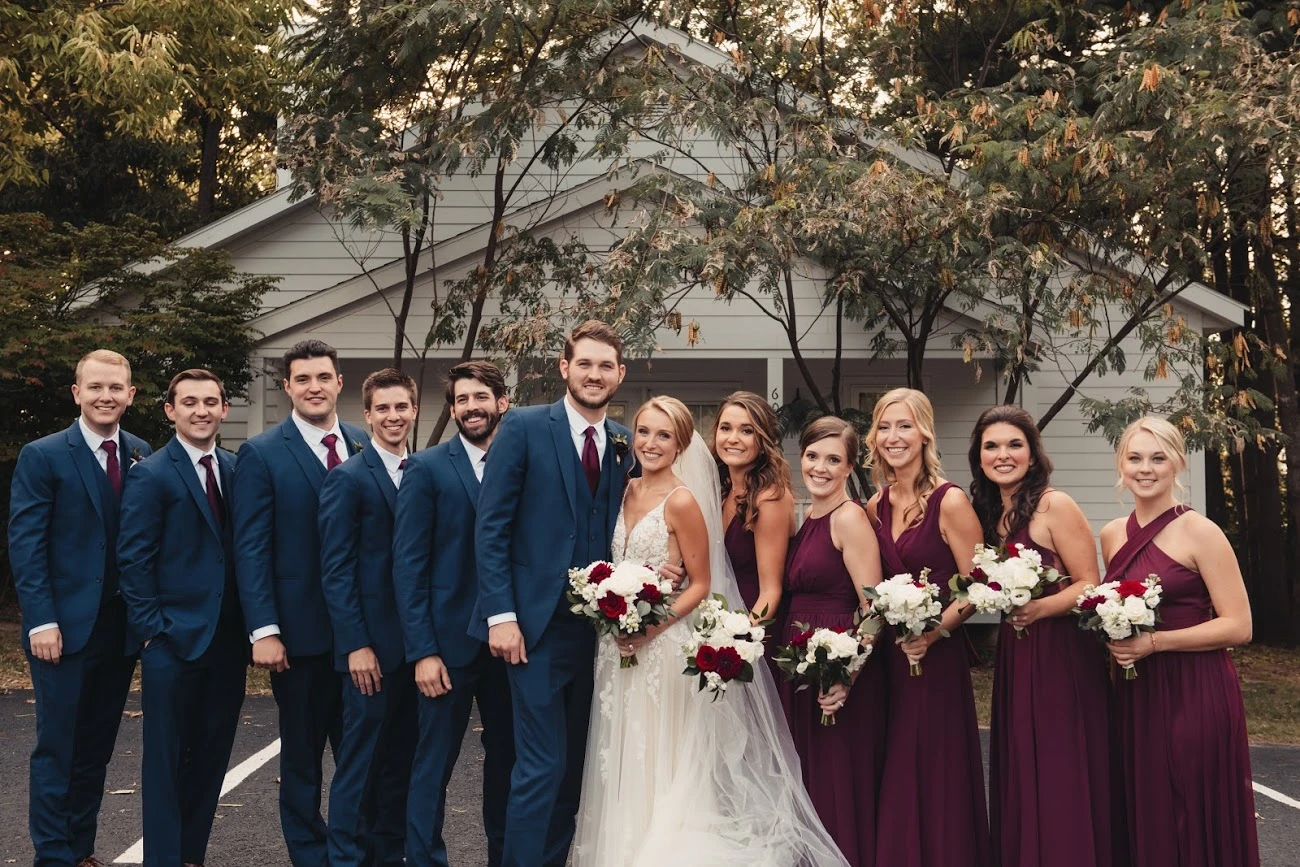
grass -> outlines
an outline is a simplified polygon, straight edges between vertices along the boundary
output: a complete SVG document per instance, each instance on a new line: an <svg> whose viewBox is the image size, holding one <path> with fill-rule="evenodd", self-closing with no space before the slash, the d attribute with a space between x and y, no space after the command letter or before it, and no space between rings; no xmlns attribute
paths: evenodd
<svg viewBox="0 0 1300 867"><path fill-rule="evenodd" d="M1263 646L1249 646L1232 651L1232 657L1240 676L1247 712L1248 729L1252 743L1300 744L1300 648L1282 648ZM0 694L27 689L31 686L26 660L19 644L19 625L0 621ZM980 725L989 725L993 669L990 652L982 652L986 662L971 670ZM248 695L270 695L268 673L251 668L248 673ZM134 688L139 689L138 675Z"/></svg>

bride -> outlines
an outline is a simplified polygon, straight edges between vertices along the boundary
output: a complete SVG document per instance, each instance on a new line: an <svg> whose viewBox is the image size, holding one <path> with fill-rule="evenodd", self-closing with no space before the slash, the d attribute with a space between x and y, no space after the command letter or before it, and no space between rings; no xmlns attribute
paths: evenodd
<svg viewBox="0 0 1300 867"><path fill-rule="evenodd" d="M767 665L756 665L752 684L735 684L714 703L684 674L685 656L681 649L692 631L690 612L712 592L723 592L730 608L744 610L723 546L718 472L686 406L672 397L656 397L641 407L633 420L634 448L643 476L629 482L612 541L613 560L643 562L656 568L666 563L683 563L689 579L672 602L670 624L651 628L646 635L625 639L601 638L597 654L594 698L572 864L576 867L647 867L661 864L736 867L827 867L847 864L820 823L803 787L799 766ZM620 655L636 654L638 666L620 669Z"/></svg>

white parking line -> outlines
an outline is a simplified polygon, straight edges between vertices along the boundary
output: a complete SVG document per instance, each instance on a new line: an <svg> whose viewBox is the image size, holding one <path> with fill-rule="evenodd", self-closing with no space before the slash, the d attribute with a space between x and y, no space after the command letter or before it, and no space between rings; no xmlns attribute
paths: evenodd
<svg viewBox="0 0 1300 867"><path fill-rule="evenodd" d="M1255 791L1282 804L1298 809L1300 809L1300 802L1286 795L1268 787L1252 781L1252 785Z"/></svg>
<svg viewBox="0 0 1300 867"><path fill-rule="evenodd" d="M280 753L281 742L278 738L269 745L228 771L224 778L220 795L224 796L234 789L265 764ZM140 839L112 862L116 864L143 864L143 839Z"/></svg>

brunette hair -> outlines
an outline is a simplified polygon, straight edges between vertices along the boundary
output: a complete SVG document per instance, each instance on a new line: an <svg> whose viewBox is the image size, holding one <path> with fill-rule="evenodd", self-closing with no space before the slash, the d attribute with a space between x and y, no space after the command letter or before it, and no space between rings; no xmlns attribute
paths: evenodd
<svg viewBox="0 0 1300 867"><path fill-rule="evenodd" d="M860 438L855 428L848 422L836 416L826 415L816 419L805 428L800 438L800 455L810 446L825 439L836 438L844 445L847 459L852 466L856 466L860 447Z"/></svg>
<svg viewBox="0 0 1300 867"><path fill-rule="evenodd" d="M180 383L187 381L208 381L217 383L222 404L228 403L227 392L221 379L210 371L202 368L194 368L182 371L174 376L170 381L166 392L165 403L174 406L176 392Z"/></svg>
<svg viewBox="0 0 1300 867"><path fill-rule="evenodd" d="M96 349L83 356L78 362L75 369L74 380L78 385L81 381L86 362L95 361L105 364L124 367L129 385L131 381L131 367L127 358L116 351L105 349Z"/></svg>
<svg viewBox="0 0 1300 867"><path fill-rule="evenodd" d="M936 439L934 409L928 397L921 391L901 386L884 394L874 406L871 422L871 428L866 437L867 462L872 474L872 480L878 488L893 482L893 471L880 457L877 442L879 423L887 408L896 403L903 403L909 408L914 422L923 439L921 471L916 484L917 501L904 512L905 525L910 525L923 519L929 496L937 489L942 470Z"/></svg>
<svg viewBox="0 0 1300 867"><path fill-rule="evenodd" d="M321 340L315 339L308 339L297 343L284 353L282 359L284 378L289 380L292 361L323 357L330 358L335 373L339 373L338 356L336 349Z"/></svg>
<svg viewBox="0 0 1300 867"><path fill-rule="evenodd" d="M413 406L418 405L417 391L418 387L414 379L407 374L394 368L386 368L372 373L366 378L362 386L363 406L366 411L371 409L373 395L375 391L382 388L401 387L407 389Z"/></svg>
<svg viewBox="0 0 1300 867"><path fill-rule="evenodd" d="M1188 466L1186 443L1182 433L1176 426L1164 419L1152 416L1147 416L1136 420L1128 425L1121 435L1116 450L1117 489L1124 491L1123 472L1124 455L1134 435L1143 431L1154 437L1158 445L1173 461L1175 465L1174 489L1181 495L1186 493L1186 488L1179 478Z"/></svg>
<svg viewBox="0 0 1300 867"><path fill-rule="evenodd" d="M618 363L622 365L623 340L616 330L606 323L592 319L584 322L574 328L567 337L565 343L563 357L567 362L572 360L575 348L577 342L583 339L589 339L609 345L616 351Z"/></svg>
<svg viewBox="0 0 1300 867"><path fill-rule="evenodd" d="M774 410L760 395L747 391L737 391L730 395L720 404L709 439L708 447L719 467L721 496L724 501L732 489L731 476L725 465L718 459L716 441L723 411L732 406L739 407L747 413L754 427L759 448L756 460L746 472L745 492L737 496L737 512L745 529L753 531L759 514L759 497L764 491L792 492L791 470L782 450L779 421Z"/></svg>
<svg viewBox="0 0 1300 867"><path fill-rule="evenodd" d="M500 399L506 395L507 388L504 376L494 364L486 361L466 361L453 366L448 373L445 389L446 402L450 405L455 402L455 387L457 382L463 380L476 380L491 390L495 398Z"/></svg>
<svg viewBox="0 0 1300 867"><path fill-rule="evenodd" d="M689 409L679 399L668 396L655 396L648 400L638 408L632 420L632 426L634 431L640 415L648 409L656 409L667 415L671 423L677 448L677 458L681 455L691 443L694 430L694 419Z"/></svg>
<svg viewBox="0 0 1300 867"><path fill-rule="evenodd" d="M1044 448L1040 432L1031 414L1017 406L1004 404L988 408L979 416L971 435L968 458L972 479L969 489L973 506L980 520L985 544L996 546L1028 526L1042 497L1049 487L1053 463ZM1030 466L1013 496L1005 537L998 532L1004 514L1000 487L983 472L981 461L984 433L993 424L1008 424L1019 430L1025 439L1030 455Z"/></svg>

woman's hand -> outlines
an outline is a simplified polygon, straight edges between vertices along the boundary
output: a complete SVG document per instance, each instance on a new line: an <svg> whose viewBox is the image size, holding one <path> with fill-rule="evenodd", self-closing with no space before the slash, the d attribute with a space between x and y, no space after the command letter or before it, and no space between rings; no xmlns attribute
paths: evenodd
<svg viewBox="0 0 1300 867"><path fill-rule="evenodd" d="M932 630L919 636L913 636L900 644L900 648L908 658L910 664L914 665L920 662L925 656L930 646L942 636L937 630Z"/></svg>
<svg viewBox="0 0 1300 867"><path fill-rule="evenodd" d="M1155 650L1155 633L1142 633L1127 639L1107 643L1107 647L1115 661L1122 667L1129 668L1138 661L1153 654Z"/></svg>
<svg viewBox="0 0 1300 867"><path fill-rule="evenodd" d="M1024 605L1011 609L1006 618L1009 623L1018 629L1024 630L1037 621L1052 616L1045 608L1045 599L1034 599Z"/></svg>
<svg viewBox="0 0 1300 867"><path fill-rule="evenodd" d="M661 632L663 628L649 627L646 633L627 636L618 636L614 639L620 654L623 658L634 656L637 652L651 641Z"/></svg>
<svg viewBox="0 0 1300 867"><path fill-rule="evenodd" d="M847 698L849 688L842 684L835 684L828 690L819 695L818 702L822 713L827 716L833 716L838 710L842 708Z"/></svg>

